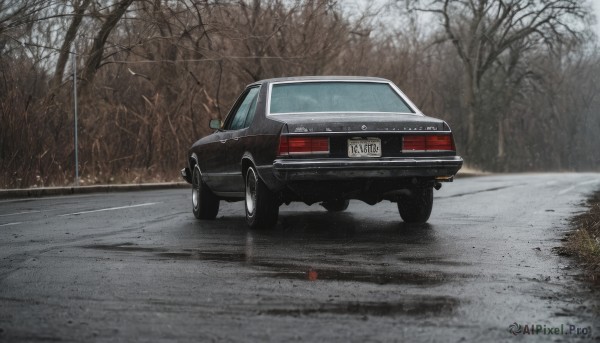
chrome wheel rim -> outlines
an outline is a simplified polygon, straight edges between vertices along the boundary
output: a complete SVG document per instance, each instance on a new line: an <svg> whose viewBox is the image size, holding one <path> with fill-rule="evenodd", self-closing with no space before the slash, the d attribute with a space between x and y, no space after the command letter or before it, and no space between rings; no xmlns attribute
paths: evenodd
<svg viewBox="0 0 600 343"><path fill-rule="evenodd" d="M249 168L247 173L246 180L246 198L245 196L246 204L246 209L249 216L252 217L254 213L256 206L256 186L257 180L256 175L253 168Z"/></svg>
<svg viewBox="0 0 600 343"><path fill-rule="evenodd" d="M199 195L200 189L199 191L200 185L200 177L199 173L195 172L193 175L192 199L194 209L198 208L199 202Z"/></svg>

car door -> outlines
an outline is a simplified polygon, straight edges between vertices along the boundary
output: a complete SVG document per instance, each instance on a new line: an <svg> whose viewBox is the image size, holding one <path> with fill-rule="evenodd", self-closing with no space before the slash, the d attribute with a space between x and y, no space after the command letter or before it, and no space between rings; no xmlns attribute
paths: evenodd
<svg viewBox="0 0 600 343"><path fill-rule="evenodd" d="M247 89L236 104L232 112L228 117L223 128L223 134L220 139L221 147L221 155L220 159L222 162L219 189L226 193L236 194L244 191L244 182L241 169L241 162L242 156L246 150L247 139L246 141L247 131L253 119L259 92L259 87L252 87Z"/></svg>

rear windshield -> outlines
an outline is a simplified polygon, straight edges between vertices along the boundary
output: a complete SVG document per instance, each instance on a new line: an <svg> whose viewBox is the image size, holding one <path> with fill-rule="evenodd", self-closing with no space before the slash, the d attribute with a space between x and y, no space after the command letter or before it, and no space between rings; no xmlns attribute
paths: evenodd
<svg viewBox="0 0 600 343"><path fill-rule="evenodd" d="M271 91L270 114L324 112L376 112L415 113L388 83L362 82L304 82L302 83L290 83L274 84Z"/></svg>

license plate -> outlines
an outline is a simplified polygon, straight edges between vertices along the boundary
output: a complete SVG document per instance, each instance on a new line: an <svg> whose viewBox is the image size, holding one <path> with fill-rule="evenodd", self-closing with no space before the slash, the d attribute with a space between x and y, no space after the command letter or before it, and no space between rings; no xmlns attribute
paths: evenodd
<svg viewBox="0 0 600 343"><path fill-rule="evenodd" d="M381 157L381 140L377 138L371 138L367 139L348 139L348 157L358 158L365 157Z"/></svg>

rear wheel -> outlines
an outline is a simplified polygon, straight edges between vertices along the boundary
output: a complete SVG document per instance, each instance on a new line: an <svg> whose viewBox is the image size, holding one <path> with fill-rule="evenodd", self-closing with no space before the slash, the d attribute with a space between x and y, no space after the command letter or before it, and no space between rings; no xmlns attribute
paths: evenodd
<svg viewBox="0 0 600 343"><path fill-rule="evenodd" d="M213 219L217 216L220 200L207 186L202 180L199 167L196 165L194 168L192 178L192 199L194 216L198 219Z"/></svg>
<svg viewBox="0 0 600 343"><path fill-rule="evenodd" d="M274 227L277 222L279 209L279 204L274 193L270 191L259 177L255 168L252 166L246 170L245 187L245 199L246 219L248 226L252 229L270 229Z"/></svg>
<svg viewBox="0 0 600 343"><path fill-rule="evenodd" d="M343 211L347 209L349 205L349 200L345 199L335 199L331 200L323 201L321 204L327 211L332 212L339 212Z"/></svg>
<svg viewBox="0 0 600 343"><path fill-rule="evenodd" d="M414 188L410 190L410 195L404 196L399 199L397 203L399 213L404 222L409 223L425 223L429 218L432 210L433 200L433 187L425 187L423 188Z"/></svg>

